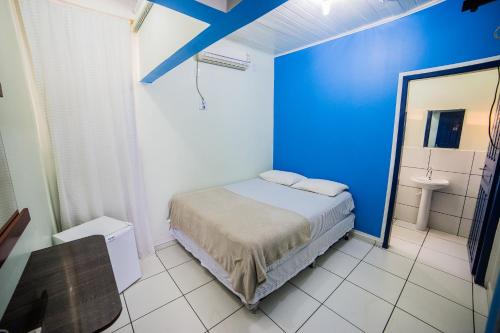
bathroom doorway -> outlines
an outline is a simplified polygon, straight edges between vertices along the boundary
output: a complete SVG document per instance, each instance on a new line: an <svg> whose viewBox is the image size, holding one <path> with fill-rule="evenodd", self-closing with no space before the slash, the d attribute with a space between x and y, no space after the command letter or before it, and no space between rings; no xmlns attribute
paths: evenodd
<svg viewBox="0 0 500 333"><path fill-rule="evenodd" d="M496 198L495 193L498 181L497 163L491 163L498 155L499 150L491 147L491 141L500 141L498 134L500 130L495 124L498 119L498 84L500 80L499 57L478 62L401 74L398 100L400 104L397 111L393 157L392 179L389 184L384 240L383 246L396 253L467 280L472 281L471 270L474 274L474 281L482 285L491 247L498 222L498 215L492 202ZM484 178L488 170L491 176L488 183ZM484 169L489 164L489 170Z"/></svg>

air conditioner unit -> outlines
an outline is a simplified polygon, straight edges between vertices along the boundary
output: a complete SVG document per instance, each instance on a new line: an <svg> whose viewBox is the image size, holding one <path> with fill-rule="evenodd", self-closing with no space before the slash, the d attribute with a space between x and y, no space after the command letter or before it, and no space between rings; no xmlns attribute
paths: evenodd
<svg viewBox="0 0 500 333"><path fill-rule="evenodd" d="M238 50L227 48L210 48L197 54L197 60L201 62L207 63L219 66L231 68L244 71L248 69L251 63L249 56L247 53Z"/></svg>

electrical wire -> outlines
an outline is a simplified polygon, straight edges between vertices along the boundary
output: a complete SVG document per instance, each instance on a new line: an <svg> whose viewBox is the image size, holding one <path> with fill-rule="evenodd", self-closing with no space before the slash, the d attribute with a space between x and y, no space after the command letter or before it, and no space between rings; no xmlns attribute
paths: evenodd
<svg viewBox="0 0 500 333"><path fill-rule="evenodd" d="M199 61L200 60L196 59L196 88L201 100L201 105L200 110L205 110L206 108L206 102L204 97L199 88Z"/></svg>
<svg viewBox="0 0 500 333"><path fill-rule="evenodd" d="M491 120L493 112L494 106L496 104L500 82L500 66L498 67L497 68L498 76L497 83L496 85L494 98L492 104L490 108L488 123L488 133L490 142L492 146L496 149L500 149L498 146L496 146L492 136L491 129ZM500 116L500 115L496 114L495 118ZM497 130L500 130L498 127Z"/></svg>

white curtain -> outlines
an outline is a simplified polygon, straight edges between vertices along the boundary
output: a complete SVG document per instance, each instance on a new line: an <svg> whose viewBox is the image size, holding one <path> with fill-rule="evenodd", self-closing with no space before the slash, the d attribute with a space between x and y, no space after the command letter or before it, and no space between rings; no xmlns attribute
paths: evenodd
<svg viewBox="0 0 500 333"><path fill-rule="evenodd" d="M71 227L103 215L127 221L134 224L139 253L142 257L152 252L152 246L137 139L132 79L131 36L129 21L51 0L20 0L21 11L33 62L35 77L41 104L47 116L55 161L60 207L61 224L63 228Z"/></svg>

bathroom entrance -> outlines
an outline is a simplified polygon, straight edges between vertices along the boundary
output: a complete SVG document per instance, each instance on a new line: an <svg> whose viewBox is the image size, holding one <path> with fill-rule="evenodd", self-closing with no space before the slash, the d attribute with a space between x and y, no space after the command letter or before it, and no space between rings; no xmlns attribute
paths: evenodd
<svg viewBox="0 0 500 333"><path fill-rule="evenodd" d="M398 254L415 259L417 263L424 264L462 279L484 285L487 273L488 261L498 221L498 168L498 159L500 140L500 115L498 99L500 77L499 58L482 62L441 69L434 69L404 74L400 78L401 90L398 126L394 146L394 166L387 212L384 242L383 246Z"/></svg>

